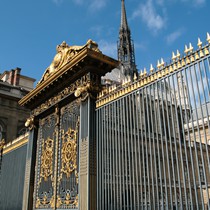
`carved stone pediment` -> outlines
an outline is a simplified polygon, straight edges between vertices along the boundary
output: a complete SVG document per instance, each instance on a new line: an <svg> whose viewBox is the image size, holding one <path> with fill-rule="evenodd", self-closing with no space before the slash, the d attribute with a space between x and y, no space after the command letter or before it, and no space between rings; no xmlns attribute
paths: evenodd
<svg viewBox="0 0 210 210"><path fill-rule="evenodd" d="M70 46L64 41L59 45L57 45L56 49L57 53L54 57L53 61L52 62L48 68L45 71L41 79L38 84L42 83L44 81L63 66L71 60L81 51L85 48L89 48L95 51L100 52L100 51L98 48L98 44L95 42L91 40L88 40L86 44L82 46Z"/></svg>

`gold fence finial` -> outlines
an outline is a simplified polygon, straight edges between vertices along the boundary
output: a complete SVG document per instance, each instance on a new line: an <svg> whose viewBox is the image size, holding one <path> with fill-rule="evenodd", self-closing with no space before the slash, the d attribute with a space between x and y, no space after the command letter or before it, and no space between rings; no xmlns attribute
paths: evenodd
<svg viewBox="0 0 210 210"><path fill-rule="evenodd" d="M209 44L210 42L210 36L208 32L207 33L207 39L206 39Z"/></svg>
<svg viewBox="0 0 210 210"><path fill-rule="evenodd" d="M184 51L187 55L189 51L189 50L186 44L185 46L185 50Z"/></svg>
<svg viewBox="0 0 210 210"><path fill-rule="evenodd" d="M159 69L161 66L159 59L157 62L157 68Z"/></svg>
<svg viewBox="0 0 210 210"><path fill-rule="evenodd" d="M141 69L140 74L141 79L143 76L143 71Z"/></svg>
<svg viewBox="0 0 210 210"><path fill-rule="evenodd" d="M177 50L177 54L176 57L179 58L180 58L180 54L179 50Z"/></svg>
<svg viewBox="0 0 210 210"><path fill-rule="evenodd" d="M137 75L138 74L134 73L134 81L137 80Z"/></svg>
<svg viewBox="0 0 210 210"><path fill-rule="evenodd" d="M193 47L191 43L189 43L189 50L191 54L193 50Z"/></svg>
<svg viewBox="0 0 210 210"><path fill-rule="evenodd" d="M153 73L154 71L154 69L152 64L150 64L150 73Z"/></svg>
<svg viewBox="0 0 210 210"><path fill-rule="evenodd" d="M199 48L199 50L202 46L202 43L199 37L198 36L198 41L197 45Z"/></svg>
<svg viewBox="0 0 210 210"><path fill-rule="evenodd" d="M163 59L162 57L161 59L161 63L160 64L162 68L165 64L164 60Z"/></svg>
<svg viewBox="0 0 210 210"><path fill-rule="evenodd" d="M145 67L144 70L144 76L147 76L147 71Z"/></svg>
<svg viewBox="0 0 210 210"><path fill-rule="evenodd" d="M175 61L176 57L174 52L172 52L172 60Z"/></svg>

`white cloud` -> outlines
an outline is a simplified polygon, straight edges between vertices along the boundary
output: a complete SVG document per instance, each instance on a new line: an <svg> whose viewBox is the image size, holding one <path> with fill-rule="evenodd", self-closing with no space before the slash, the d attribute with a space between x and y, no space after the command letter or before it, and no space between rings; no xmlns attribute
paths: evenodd
<svg viewBox="0 0 210 210"><path fill-rule="evenodd" d="M201 6L205 4L206 0L194 0L194 5L197 6Z"/></svg>
<svg viewBox="0 0 210 210"><path fill-rule="evenodd" d="M156 0L157 4L162 5L164 4L164 0Z"/></svg>
<svg viewBox="0 0 210 210"><path fill-rule="evenodd" d="M178 1L184 2L188 4L190 4L190 6L197 6L195 7L199 6L203 6L206 2L206 0L180 0Z"/></svg>
<svg viewBox="0 0 210 210"><path fill-rule="evenodd" d="M107 0L91 0L91 2L89 8L89 9L94 10L98 10L106 6Z"/></svg>
<svg viewBox="0 0 210 210"><path fill-rule="evenodd" d="M62 3L64 1L62 0L53 0L54 3L58 5Z"/></svg>
<svg viewBox="0 0 210 210"><path fill-rule="evenodd" d="M166 22L166 17L161 16L161 15L156 12L154 4L152 0L149 0L145 3L147 4L141 4L133 13L132 18L140 17L147 25L148 28L155 33L162 29L165 26Z"/></svg>
<svg viewBox="0 0 210 210"><path fill-rule="evenodd" d="M99 10L104 7L106 6L107 2L107 0L71 0L71 2L76 3L74 4L80 5L82 6L86 4L86 6L87 4L89 9L94 11ZM64 1L66 0L52 0L55 4L59 5L60 4Z"/></svg>
<svg viewBox="0 0 210 210"><path fill-rule="evenodd" d="M74 3L80 5L82 5L84 2L84 0L73 0Z"/></svg>
<svg viewBox="0 0 210 210"><path fill-rule="evenodd" d="M104 31L104 27L100 25L96 25L98 26L94 26L90 28L90 31L96 35L96 36L100 36L103 32Z"/></svg>
<svg viewBox="0 0 210 210"><path fill-rule="evenodd" d="M175 42L184 32L184 29L182 28L180 29L179 29L173 32L166 37L166 40L167 44L171 44Z"/></svg>
<svg viewBox="0 0 210 210"><path fill-rule="evenodd" d="M111 57L116 58L117 52L117 43L109 42L108 42L104 40L99 40L101 41L97 42L99 46L99 48L102 52L104 54Z"/></svg>

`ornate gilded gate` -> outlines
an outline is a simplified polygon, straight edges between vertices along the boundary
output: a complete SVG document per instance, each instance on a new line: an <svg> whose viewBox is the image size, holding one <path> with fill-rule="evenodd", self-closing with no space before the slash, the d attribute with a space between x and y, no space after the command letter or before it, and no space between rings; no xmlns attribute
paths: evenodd
<svg viewBox="0 0 210 210"><path fill-rule="evenodd" d="M79 143L78 139L79 131L80 101L76 100L61 108L60 112L56 108L56 112L44 118L39 120L39 124L37 154L37 159L36 166L37 170L35 176L36 177L35 184L35 200L34 204L36 209L51 208L58 207L56 208L73 209L78 208L78 165Z"/></svg>
<svg viewBox="0 0 210 210"><path fill-rule="evenodd" d="M83 46L69 46L64 42L56 48L57 52L52 63L46 70L37 87L20 101L20 104L25 106L31 109L31 117L27 120L26 125L30 131L27 153L23 205L23 210L30 209L73 209L92 210L96 209L96 154L95 103L96 97L101 88L101 76L117 66L119 62L102 54L99 50L95 42L90 40Z"/></svg>

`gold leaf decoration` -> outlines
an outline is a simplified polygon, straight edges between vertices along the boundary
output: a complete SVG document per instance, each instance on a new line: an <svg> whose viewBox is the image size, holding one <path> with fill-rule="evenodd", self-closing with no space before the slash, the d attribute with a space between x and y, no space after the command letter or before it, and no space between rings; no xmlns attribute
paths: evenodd
<svg viewBox="0 0 210 210"><path fill-rule="evenodd" d="M61 173L67 174L66 175L68 179L73 171L74 172L77 168L77 164L76 160L77 156L77 131L73 130L74 129L69 128L67 132L63 134L62 139L62 147L61 156L62 162Z"/></svg>
<svg viewBox="0 0 210 210"><path fill-rule="evenodd" d="M40 174L41 178L44 178L44 181L47 181L49 176L51 176L53 172L53 146L54 148L53 144L53 140L48 137L46 141L43 140L42 147L41 165L41 172Z"/></svg>

